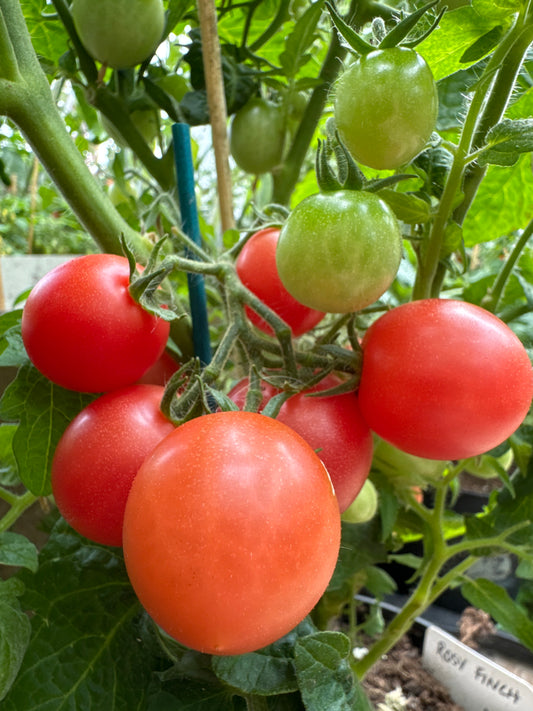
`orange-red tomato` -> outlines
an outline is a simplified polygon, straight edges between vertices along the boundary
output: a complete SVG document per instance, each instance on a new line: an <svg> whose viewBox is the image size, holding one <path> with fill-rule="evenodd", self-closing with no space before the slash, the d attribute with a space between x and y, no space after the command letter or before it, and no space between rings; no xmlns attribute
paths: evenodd
<svg viewBox="0 0 533 711"><path fill-rule="evenodd" d="M127 503L124 524L124 556L129 577L142 605L160 627L181 643L202 652L223 655L249 652L270 644L290 631L309 613L325 591L336 563L340 542L340 518L337 501L325 467L310 446L288 426L260 414L244 412L221 412L198 417L180 426L157 446L136 475Z"/></svg>
<svg viewBox="0 0 533 711"><path fill-rule="evenodd" d="M342 382L337 376L329 375L311 390L293 395L282 406L276 418L292 428L307 441L323 461L330 475L336 494L340 511L344 512L356 498L369 474L372 460L373 444L371 432L360 411L356 393L310 397L309 393L333 388ZM239 407L243 408L249 383L248 379L243 379L230 391L229 396ZM260 409L265 406L267 401L279 391L267 383L262 383L263 399Z"/></svg>

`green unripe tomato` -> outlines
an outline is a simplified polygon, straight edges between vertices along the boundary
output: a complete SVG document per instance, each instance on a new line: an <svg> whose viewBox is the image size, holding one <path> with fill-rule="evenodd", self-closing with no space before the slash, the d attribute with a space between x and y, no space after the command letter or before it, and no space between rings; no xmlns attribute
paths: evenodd
<svg viewBox="0 0 533 711"><path fill-rule="evenodd" d="M356 160L367 166L377 169L394 169L410 161L423 150L435 127L438 109L438 99L436 86L431 70L423 58L415 50L399 47L373 51L360 57L340 76L335 89L334 110L336 126L345 145Z"/></svg>
<svg viewBox="0 0 533 711"><path fill-rule="evenodd" d="M125 68L137 66L150 57L161 40L165 22L165 15L162 0L73 0L71 12L75 27L83 46L93 58L113 68Z"/></svg>
<svg viewBox="0 0 533 711"><path fill-rule="evenodd" d="M282 107L273 103L260 98L253 98L235 114L231 125L230 142L231 153L238 166L247 173L258 174L270 172L282 159L285 136L285 121Z"/></svg>
<svg viewBox="0 0 533 711"><path fill-rule="evenodd" d="M345 510L341 516L342 520L349 523L364 523L370 521L376 514L378 506L378 496L377 491L373 483L368 478L359 493L350 506Z"/></svg>
<svg viewBox="0 0 533 711"><path fill-rule="evenodd" d="M375 302L388 288L394 279L400 264L402 249L401 231L397 219L388 205L375 194L363 191L342 190L330 193L315 194L302 200L291 213L282 229L277 246L276 259L279 276L286 289L299 302L318 311L337 313L348 313L357 311Z"/></svg>

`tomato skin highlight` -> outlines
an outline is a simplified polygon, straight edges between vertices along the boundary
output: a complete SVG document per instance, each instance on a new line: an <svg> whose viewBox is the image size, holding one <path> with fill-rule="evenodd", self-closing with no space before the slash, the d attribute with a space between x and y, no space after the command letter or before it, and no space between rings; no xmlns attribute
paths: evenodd
<svg viewBox="0 0 533 711"><path fill-rule="evenodd" d="M360 57L340 76L337 83L334 104L335 121L343 142L356 160L367 166L377 169L394 169L410 161L423 150L435 127L438 110L437 88L430 69L426 62L415 50L403 47L395 47L375 51Z"/></svg>
<svg viewBox="0 0 533 711"><path fill-rule="evenodd" d="M245 653L266 646L290 631L307 615L323 593L335 568L340 542L340 517L333 489L324 466L308 444L282 423L257 413L219 412L189 420L164 439L147 459L136 476L127 502L124 525L124 552L127 571L141 603L157 624L181 643L202 652L223 655Z"/></svg>
<svg viewBox="0 0 533 711"><path fill-rule="evenodd" d="M129 267L127 258L108 254L92 254L75 258L56 267L43 277L32 290L24 307L22 319L22 337L28 356L37 369L54 383L68 389L83 392L104 392L134 383L155 363L164 350L169 334L169 323L146 312L129 294Z"/></svg>
<svg viewBox="0 0 533 711"><path fill-rule="evenodd" d="M358 495L368 476L372 462L373 448L372 434L361 413L355 392L336 395L309 396L309 394L336 387L343 381L335 375L328 375L319 384L308 390L293 395L282 405L276 419L290 427L302 437L316 451L329 473L337 497L340 513L344 512ZM244 406L250 380L244 378L232 388L228 395L242 410ZM260 411L272 397L280 391L264 381L260 383L263 395Z"/></svg>
<svg viewBox="0 0 533 711"><path fill-rule="evenodd" d="M281 231L276 252L276 264L281 281L289 293L299 302L320 311L336 313L351 313L374 303L389 287L397 274L402 254L402 238L398 221L389 206L375 194L363 191L340 190L335 192L311 195L300 202L291 213Z"/></svg>
<svg viewBox="0 0 533 711"><path fill-rule="evenodd" d="M52 489L57 507L65 519L77 532L91 540L105 545L118 546L122 545L122 527L127 497L134 478L144 460L164 437L175 429L160 411L160 404L164 391L164 387L149 385L133 385L100 396L77 415L64 432L55 451L52 466Z"/></svg>
<svg viewBox="0 0 533 711"><path fill-rule="evenodd" d="M359 393L359 402L363 416L373 431L403 451L430 459L453 460L477 456L500 444L516 430L528 412L533 394L533 373L528 355L518 337L498 317L476 305L455 300L427 299L404 304L393 309L379 318L370 326L363 339L363 362Z"/></svg>
<svg viewBox="0 0 533 711"><path fill-rule="evenodd" d="M279 228L266 228L255 233L245 244L236 261L237 274L245 286L289 325L294 336L298 336L310 330L320 322L325 314L305 306L292 297L284 287L279 276L276 265L276 249L280 232ZM272 334L272 329L259 315L250 308L246 307L246 312L249 318L259 329L268 334Z"/></svg>

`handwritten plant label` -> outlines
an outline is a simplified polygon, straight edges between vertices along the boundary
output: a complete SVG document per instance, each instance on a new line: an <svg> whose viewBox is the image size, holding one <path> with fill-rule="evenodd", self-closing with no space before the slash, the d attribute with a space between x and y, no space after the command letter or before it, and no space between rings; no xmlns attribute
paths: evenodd
<svg viewBox="0 0 533 711"><path fill-rule="evenodd" d="M436 627L429 627L425 633L422 658L424 666L447 688L454 701L469 711L533 711L533 686L524 680L465 645L452 636Z"/></svg>

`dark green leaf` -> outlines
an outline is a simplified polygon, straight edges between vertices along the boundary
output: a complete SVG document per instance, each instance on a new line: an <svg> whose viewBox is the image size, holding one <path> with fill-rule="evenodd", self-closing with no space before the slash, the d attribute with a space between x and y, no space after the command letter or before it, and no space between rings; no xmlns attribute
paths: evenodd
<svg viewBox="0 0 533 711"><path fill-rule="evenodd" d="M343 591L347 580L351 580L355 573L375 563L385 562L387 558L387 547L381 542L379 517L375 517L371 522L355 526L347 523L342 523L342 537L338 561L333 575L328 587L328 592Z"/></svg>
<svg viewBox="0 0 533 711"><path fill-rule="evenodd" d="M479 578L465 583L461 586L461 593L472 605L487 612L502 628L517 638L524 646L533 651L533 622L527 612L517 603L513 600L505 589L490 580Z"/></svg>
<svg viewBox="0 0 533 711"><path fill-rule="evenodd" d="M34 572L38 569L38 558L36 546L23 535L13 532L7 531L0 533L0 565L24 567Z"/></svg>
<svg viewBox="0 0 533 711"><path fill-rule="evenodd" d="M504 166L510 166L516 163L521 153L533 151L533 119L521 119L517 120L505 119L495 126L488 132L486 140L486 148L477 161L482 165L493 164Z"/></svg>
<svg viewBox="0 0 533 711"><path fill-rule="evenodd" d="M20 478L28 489L38 496L48 495L50 491L50 468L55 448L67 425L94 397L63 389L53 384L29 364L21 367L15 380L9 385L0 401L0 417L7 421L20 423L13 437L13 450L18 466Z"/></svg>
<svg viewBox="0 0 533 711"><path fill-rule="evenodd" d="M5 331L0 341L0 367L17 367L28 362L28 357L23 343L19 324Z"/></svg>
<svg viewBox="0 0 533 711"><path fill-rule="evenodd" d="M292 692L298 690L293 661L295 643L304 636L315 633L316 629L309 619L306 619L290 633L271 645L252 653L227 657L213 657L213 668L218 677L228 685L247 694L267 696Z"/></svg>
<svg viewBox="0 0 533 711"><path fill-rule="evenodd" d="M166 685L163 689L150 696L147 707L141 707L147 711L247 711L243 699L234 698L229 690L219 686L187 679L182 679Z"/></svg>
<svg viewBox="0 0 533 711"><path fill-rule="evenodd" d="M464 52L459 61L463 64L471 64L476 62L484 57L492 51L499 43L504 33L504 28L500 25L499 24L477 40Z"/></svg>
<svg viewBox="0 0 533 711"><path fill-rule="evenodd" d="M151 660L140 640L135 621L141 609L128 581L120 551L88 543L71 531L61 519L41 553L39 571L34 575L23 571L20 576L27 588L21 601L24 607L32 611L32 636L20 672L2 705L2 711L19 711L30 708L37 711L61 708L71 711L78 709L113 709L117 711L137 711L146 707L147 690L151 673Z"/></svg>
<svg viewBox="0 0 533 711"><path fill-rule="evenodd" d="M301 694L307 711L350 711L371 709L370 704L364 705L364 697L350 668L348 657L352 651L349 639L341 633L324 631L304 637L297 642L295 653L295 666Z"/></svg>
<svg viewBox="0 0 533 711"><path fill-rule="evenodd" d="M29 618L22 612L18 599L23 592L24 586L19 580L12 578L0 583L0 701L5 697L18 674L26 650L29 642L31 630Z"/></svg>
<svg viewBox="0 0 533 711"><path fill-rule="evenodd" d="M391 207L398 219L408 224L414 224L425 223L430 219L431 215L430 205L424 200L414 195L398 192L391 189L384 189L379 191L378 195Z"/></svg>

